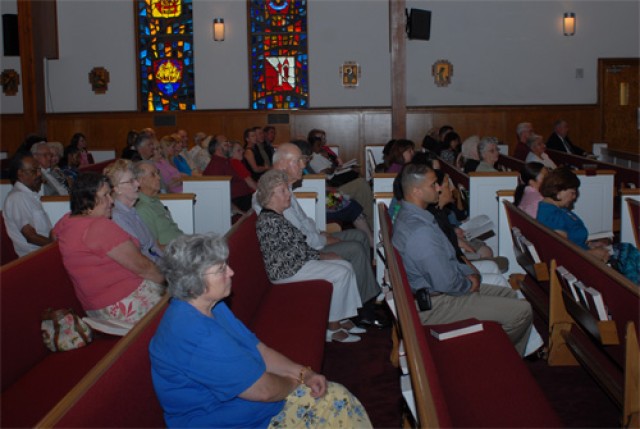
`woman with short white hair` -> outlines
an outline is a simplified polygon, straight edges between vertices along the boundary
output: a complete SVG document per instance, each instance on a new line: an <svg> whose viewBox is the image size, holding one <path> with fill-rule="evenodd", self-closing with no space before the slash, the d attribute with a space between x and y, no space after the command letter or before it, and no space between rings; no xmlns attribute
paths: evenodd
<svg viewBox="0 0 640 429"><path fill-rule="evenodd" d="M291 206L291 194L286 173L280 170L269 170L259 180L256 195L257 202L263 208L257 221L256 228L262 254L269 279L274 283L288 283L313 279L330 281L333 286L326 341L355 342L360 340L359 336L352 334L365 333L365 329L357 327L349 318L357 316L357 310L362 304L356 282L356 278L351 264L334 253L321 253L308 245L304 234L284 217L282 212Z"/></svg>

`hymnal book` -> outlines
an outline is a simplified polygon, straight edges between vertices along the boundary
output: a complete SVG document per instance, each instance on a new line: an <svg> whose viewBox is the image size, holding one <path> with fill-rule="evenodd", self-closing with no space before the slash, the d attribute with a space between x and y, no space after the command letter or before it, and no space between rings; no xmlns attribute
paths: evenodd
<svg viewBox="0 0 640 429"><path fill-rule="evenodd" d="M587 238L587 241L591 241L603 239L613 239L614 235L612 231L605 231L601 232L598 232L589 234Z"/></svg>
<svg viewBox="0 0 640 429"><path fill-rule="evenodd" d="M481 331L483 330L483 323L474 318L471 318L460 321L442 325L434 325L430 327L431 334L440 341L445 340Z"/></svg>
<svg viewBox="0 0 640 429"><path fill-rule="evenodd" d="M463 223L459 227L464 231L466 240L471 240L478 237L482 236L490 232L493 232L495 227L493 222L489 218L487 215L479 215L470 219Z"/></svg>
<svg viewBox="0 0 640 429"><path fill-rule="evenodd" d="M324 170L333 168L333 165L330 160L319 154L314 153L309 162L309 165L314 172L320 173Z"/></svg>
<svg viewBox="0 0 640 429"><path fill-rule="evenodd" d="M526 250L526 252L534 263L536 264L541 262L541 260L534 245L527 239L523 236L522 235L521 242Z"/></svg>
<svg viewBox="0 0 640 429"><path fill-rule="evenodd" d="M579 302L580 300L578 296L578 293L574 285L577 281L577 278L562 266L555 268L563 288L568 292L569 292L576 302Z"/></svg>
<svg viewBox="0 0 640 429"><path fill-rule="evenodd" d="M128 323L122 321L114 320L96 319L89 317L83 317L82 320L90 326L94 330L112 335L121 336L125 335L133 328L134 324Z"/></svg>
<svg viewBox="0 0 640 429"><path fill-rule="evenodd" d="M579 302L583 307L584 308L588 310L590 309L589 304L587 299L587 295L588 295L586 291L587 287L580 281L579 280L574 283L574 286L578 292Z"/></svg>
<svg viewBox="0 0 640 429"><path fill-rule="evenodd" d="M601 293L597 290L591 287L587 287L585 290L588 303L589 303L589 308L593 315L600 320L608 320L608 314L606 309L604 303Z"/></svg>
<svg viewBox="0 0 640 429"><path fill-rule="evenodd" d="M358 164L358 160L354 158L354 159L351 160L347 162L342 163L338 168L341 169L346 169L359 166Z"/></svg>
<svg viewBox="0 0 640 429"><path fill-rule="evenodd" d="M525 253L525 249L523 248L521 240L522 236L522 234L519 228L513 226L512 231L512 235L514 243L514 244L520 252L521 253Z"/></svg>

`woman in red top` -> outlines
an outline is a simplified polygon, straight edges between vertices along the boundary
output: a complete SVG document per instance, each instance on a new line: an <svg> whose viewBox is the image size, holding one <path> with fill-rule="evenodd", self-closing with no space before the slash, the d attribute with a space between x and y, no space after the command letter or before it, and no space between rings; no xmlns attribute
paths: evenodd
<svg viewBox="0 0 640 429"><path fill-rule="evenodd" d="M109 180L105 176L92 172L86 172L79 175L72 188L70 198L71 212L65 215L53 228L58 241L64 265L73 283L76 294L88 316L95 319L117 320L131 326L141 319L160 299L164 292L164 277L153 262L142 254L139 249L139 243L110 219L113 202Z"/></svg>
<svg viewBox="0 0 640 429"><path fill-rule="evenodd" d="M244 150L242 146L239 142L233 142L231 150L231 157L230 159L231 165L235 172L243 179L244 179L248 186L254 191L257 189L257 184L249 171L246 167L244 163Z"/></svg>

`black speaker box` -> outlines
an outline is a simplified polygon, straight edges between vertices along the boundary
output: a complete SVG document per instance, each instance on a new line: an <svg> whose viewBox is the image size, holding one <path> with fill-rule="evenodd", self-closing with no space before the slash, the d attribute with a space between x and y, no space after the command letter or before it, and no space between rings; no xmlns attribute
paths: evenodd
<svg viewBox="0 0 640 429"><path fill-rule="evenodd" d="M407 33L409 39L426 40L430 40L431 20L431 11L416 9L411 9L408 14L407 23Z"/></svg>
<svg viewBox="0 0 640 429"><path fill-rule="evenodd" d="M15 14L2 14L3 36L4 56L19 56L19 44L18 21L18 16Z"/></svg>

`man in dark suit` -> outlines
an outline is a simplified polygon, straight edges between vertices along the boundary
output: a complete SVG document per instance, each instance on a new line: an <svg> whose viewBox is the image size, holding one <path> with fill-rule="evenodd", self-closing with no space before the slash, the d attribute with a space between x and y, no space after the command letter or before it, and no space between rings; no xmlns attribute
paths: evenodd
<svg viewBox="0 0 640 429"><path fill-rule="evenodd" d="M567 122L564 120L559 120L554 123L554 131L548 139L546 145L548 149L550 149L570 153L582 156L586 156L589 154L582 149L572 144L568 136L569 127Z"/></svg>

